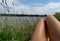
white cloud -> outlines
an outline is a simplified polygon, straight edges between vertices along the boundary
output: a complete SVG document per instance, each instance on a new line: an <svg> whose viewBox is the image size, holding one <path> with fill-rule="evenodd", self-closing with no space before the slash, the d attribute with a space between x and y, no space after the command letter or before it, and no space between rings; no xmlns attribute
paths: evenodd
<svg viewBox="0 0 60 41"><path fill-rule="evenodd" d="M13 9L12 8L11 13L19 13L17 14L24 12L26 15L26 13L31 14L54 14L55 12L59 12L60 10L60 2L58 3L51 2L45 5L43 4L38 4L38 3L34 5L36 6L31 6L18 2L20 1L14 0L7 0L9 7L10 5ZM12 3L13 1L14 3L15 4L19 4L14 6L13 7ZM2 10L0 6L1 11L0 9L0 13Z"/></svg>
<svg viewBox="0 0 60 41"><path fill-rule="evenodd" d="M37 3L36 2L35 6L43 6L45 4Z"/></svg>
<svg viewBox="0 0 60 41"><path fill-rule="evenodd" d="M35 11L40 13L43 14L54 14L55 12L59 12L60 10L60 3L55 3L51 2L43 6L40 6L34 7Z"/></svg>

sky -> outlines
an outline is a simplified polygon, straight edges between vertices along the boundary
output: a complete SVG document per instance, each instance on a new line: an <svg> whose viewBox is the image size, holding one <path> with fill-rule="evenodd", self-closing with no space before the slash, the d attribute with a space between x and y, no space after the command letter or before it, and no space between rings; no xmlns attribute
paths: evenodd
<svg viewBox="0 0 60 41"><path fill-rule="evenodd" d="M9 10L11 11L9 13L13 14L11 13L19 14L23 14L21 13L26 14L37 14L41 15L48 14L48 15L53 14L57 12L60 12L60 0L6 0L7 3L9 7L11 7ZM2 5L1 7L1 4L0 5L0 13L8 13L6 9L5 10L6 7L4 9ZM1 0L0 0L0 3L3 1ZM5 4L3 5L6 6ZM11 8L12 8L12 9L11 10Z"/></svg>

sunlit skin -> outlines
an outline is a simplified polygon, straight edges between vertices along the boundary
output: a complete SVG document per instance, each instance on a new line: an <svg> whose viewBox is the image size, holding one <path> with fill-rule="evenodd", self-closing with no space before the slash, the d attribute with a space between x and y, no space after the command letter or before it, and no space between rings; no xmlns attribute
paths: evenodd
<svg viewBox="0 0 60 41"><path fill-rule="evenodd" d="M38 24L37 24L36 28L33 34L31 41L60 41L60 24L59 21L54 16L48 15L45 20L43 20L42 19L38 22ZM48 28L46 29L46 28ZM45 21L45 22L44 22ZM46 31L47 30L47 31ZM48 36L47 35L48 35ZM49 37L49 38L48 38Z"/></svg>
<svg viewBox="0 0 60 41"><path fill-rule="evenodd" d="M48 31L50 37L50 41L60 41L60 23L54 16L50 15L46 17L46 20Z"/></svg>
<svg viewBox="0 0 60 41"><path fill-rule="evenodd" d="M44 20L41 19L38 23L34 32L32 37L31 41L47 41L46 35L45 28Z"/></svg>

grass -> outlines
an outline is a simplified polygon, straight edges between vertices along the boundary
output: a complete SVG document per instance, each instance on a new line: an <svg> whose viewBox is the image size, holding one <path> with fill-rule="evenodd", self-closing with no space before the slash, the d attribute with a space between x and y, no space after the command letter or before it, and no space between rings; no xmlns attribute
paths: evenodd
<svg viewBox="0 0 60 41"><path fill-rule="evenodd" d="M31 37L35 27L38 22L39 18L38 17L34 18L32 16L30 21L29 22L29 18L25 18L25 20L23 20L19 17L0 17L0 41L15 41L13 40L20 41L29 41Z"/></svg>
<svg viewBox="0 0 60 41"><path fill-rule="evenodd" d="M27 18L21 17L16 17L8 16L10 17L6 16L2 17L1 15L0 20L0 41L29 41L30 40L33 33L35 27L39 20L39 17L25 17ZM55 14L54 16L60 21L60 14ZM29 21L29 19L30 19L30 20Z"/></svg>
<svg viewBox="0 0 60 41"><path fill-rule="evenodd" d="M13 40L18 41L29 41L30 40L33 33L35 27L39 20L39 17L25 17L27 18L21 17L16 17L8 16L10 17L6 16L2 17L1 15L0 20L0 41L15 41ZM60 14L55 14L54 16L60 21ZM29 21L29 19L30 19L30 20Z"/></svg>

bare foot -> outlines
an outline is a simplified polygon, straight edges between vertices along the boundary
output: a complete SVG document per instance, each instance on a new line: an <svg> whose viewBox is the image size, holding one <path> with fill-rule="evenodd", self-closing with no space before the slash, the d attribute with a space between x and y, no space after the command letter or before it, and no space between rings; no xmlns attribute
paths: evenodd
<svg viewBox="0 0 60 41"><path fill-rule="evenodd" d="M54 16L50 15L46 17L46 21L48 28L47 26L50 38L50 41L60 41L60 23L59 22Z"/></svg>
<svg viewBox="0 0 60 41"><path fill-rule="evenodd" d="M44 20L41 19L38 23L34 32L32 37L31 41L47 41L45 30L45 27Z"/></svg>

